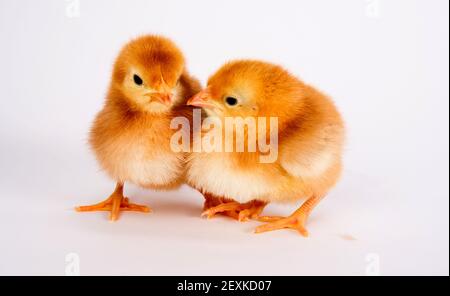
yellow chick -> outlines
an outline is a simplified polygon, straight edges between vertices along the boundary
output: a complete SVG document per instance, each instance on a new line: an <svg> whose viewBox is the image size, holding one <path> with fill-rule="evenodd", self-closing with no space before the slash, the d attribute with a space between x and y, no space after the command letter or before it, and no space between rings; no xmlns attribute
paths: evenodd
<svg viewBox="0 0 450 296"><path fill-rule="evenodd" d="M174 152L170 146L170 139L173 133L170 127L171 118L178 116L191 117L192 107L186 106L186 100L200 90L200 83L188 74L182 53L172 41L164 37L151 35L138 38L125 45L116 60L109 89L104 107L98 114L91 129L89 143L101 167L116 183L115 191L106 200L94 205L76 207L78 212L99 211L110 211L110 220L117 220L121 211L129 211L150 212L150 207L131 203L123 195L124 182L129 182L145 188L166 190L176 188L183 183L185 158L186 154Z"/></svg>
<svg viewBox="0 0 450 296"><path fill-rule="evenodd" d="M217 214L225 214L241 221L253 218L267 223L256 228L257 233L286 228L294 229L304 236L308 235L305 224L312 210L338 181L341 171L341 160L344 137L344 124L332 100L311 86L304 83L279 66L259 61L242 60L231 62L223 66L209 79L207 88L196 95L188 101L189 105L203 108L209 116L217 119L223 123L228 119L245 118L264 119L277 118L278 127L276 131L264 133L262 138L267 139L276 135L278 144L273 147L277 149L277 157L269 162L260 160L267 153L263 151L221 151L192 153L189 158L186 181L205 195L205 215L211 217ZM301 207L288 217L265 217L260 214L268 202L293 202L298 200L305 200ZM251 133L248 127L244 126L244 140L249 140ZM224 146L229 145L226 133L222 133ZM256 128L258 139L262 132ZM238 131L234 130L231 142ZM203 137L209 133L205 132Z"/></svg>

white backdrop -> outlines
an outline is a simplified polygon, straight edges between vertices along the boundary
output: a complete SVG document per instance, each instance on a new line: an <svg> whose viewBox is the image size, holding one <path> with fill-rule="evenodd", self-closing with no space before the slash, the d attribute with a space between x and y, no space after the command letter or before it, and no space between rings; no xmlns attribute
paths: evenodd
<svg viewBox="0 0 450 296"><path fill-rule="evenodd" d="M0 0L0 199L0 274L66 274L78 261L81 274L217 275L288 274L415 275L426 274L449 275L449 85L448 0L379 0L225 1L156 1L66 0L26 1ZM152 192L129 186L125 192L136 201L150 205L155 212L149 215L125 213L117 223L109 223L106 213L75 214L72 206L100 201L110 194L115 185L99 169L86 143L86 136L92 119L103 103L113 61L121 46L131 38L144 33L160 33L172 38L184 50L190 71L204 82L225 61L235 58L259 58L282 64L307 82L315 85L334 98L347 123L348 135L343 179L315 211L308 224L311 236L306 239L289 230L253 235L256 222L239 223L223 218L208 221L200 217L202 197L186 186L177 192ZM298 205L270 205L267 214L289 214Z"/></svg>

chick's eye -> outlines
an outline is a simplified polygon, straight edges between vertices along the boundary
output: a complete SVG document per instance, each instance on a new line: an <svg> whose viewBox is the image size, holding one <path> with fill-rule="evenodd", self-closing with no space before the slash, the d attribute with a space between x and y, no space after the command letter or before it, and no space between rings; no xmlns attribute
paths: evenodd
<svg viewBox="0 0 450 296"><path fill-rule="evenodd" d="M237 105L238 101L236 98L232 97L227 97L225 100L226 104L230 105L228 106L233 106Z"/></svg>
<svg viewBox="0 0 450 296"><path fill-rule="evenodd" d="M142 85L143 83L143 81L138 75L134 74L133 77L133 79L136 85Z"/></svg>

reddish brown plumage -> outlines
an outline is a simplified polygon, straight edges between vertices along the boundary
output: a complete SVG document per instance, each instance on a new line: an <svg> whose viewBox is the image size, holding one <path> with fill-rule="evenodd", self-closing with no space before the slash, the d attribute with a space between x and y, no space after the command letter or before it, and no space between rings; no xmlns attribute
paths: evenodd
<svg viewBox="0 0 450 296"><path fill-rule="evenodd" d="M90 143L101 166L117 182L131 182L141 186L160 189L173 188L181 183L184 170L184 154L172 152L170 148L170 138L173 132L170 128L170 120L175 116L181 116L191 117L191 108L185 105L185 100L199 90L200 84L187 73L183 56L180 50L168 39L158 36L144 36L130 42L121 51L115 63L110 87L104 107L97 116L92 127L90 137ZM169 95L174 92L171 102L166 107L158 96L162 95ZM137 85L133 80L133 75L138 75L143 81L142 85Z"/></svg>
<svg viewBox="0 0 450 296"><path fill-rule="evenodd" d="M203 104L199 98L199 105L211 105L205 109L211 116L217 116L223 120L226 117L277 117L279 138L278 157L274 163L260 163L257 152L233 152L193 153L188 164L187 181L195 188L210 195L236 200L242 203L257 200L265 202L278 202L293 201L315 197L323 197L337 181L341 172L341 158L344 135L344 128L342 120L332 101L326 96L311 86L305 84L279 66L258 61L243 60L226 64L209 79L207 91L200 95L203 99ZM236 97L239 103L235 106L230 106L225 103L226 97Z"/></svg>

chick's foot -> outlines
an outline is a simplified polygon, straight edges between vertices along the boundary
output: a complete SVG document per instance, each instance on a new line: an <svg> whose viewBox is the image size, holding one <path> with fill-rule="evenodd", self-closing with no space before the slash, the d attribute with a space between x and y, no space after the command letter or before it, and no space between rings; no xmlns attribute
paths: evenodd
<svg viewBox="0 0 450 296"><path fill-rule="evenodd" d="M135 204L129 202L129 198L123 196L123 185L118 184L115 190L110 197L103 201L94 205L82 206L77 207L74 209L78 212L106 211L110 212L109 220L113 221L119 220L118 219L121 211L130 211L143 212L147 213L151 211L151 210L148 206Z"/></svg>
<svg viewBox="0 0 450 296"><path fill-rule="evenodd" d="M276 230L288 228L296 230L302 235L306 237L308 236L308 232L304 226L306 219L303 215L297 216L292 215L288 217L261 217L257 220L262 221L273 221L266 224L259 226L255 229L255 233L261 233Z"/></svg>
<svg viewBox="0 0 450 296"><path fill-rule="evenodd" d="M208 219L213 217L219 214L222 215L228 216L232 218L241 222L249 221L247 220L252 219L256 219L260 214L263 210L266 205L266 203L259 201L254 200L247 203L242 204L234 201L225 201L222 199L218 199L214 200L207 196L205 203L205 207L202 216L207 216Z"/></svg>
<svg viewBox="0 0 450 296"><path fill-rule="evenodd" d="M296 230L302 235L307 238L308 232L305 226L307 220L312 210L319 202L322 198L313 196L306 201L298 210L288 217L270 216L262 216L258 218L259 221L264 222L270 222L256 228L255 233L260 233L287 228Z"/></svg>

